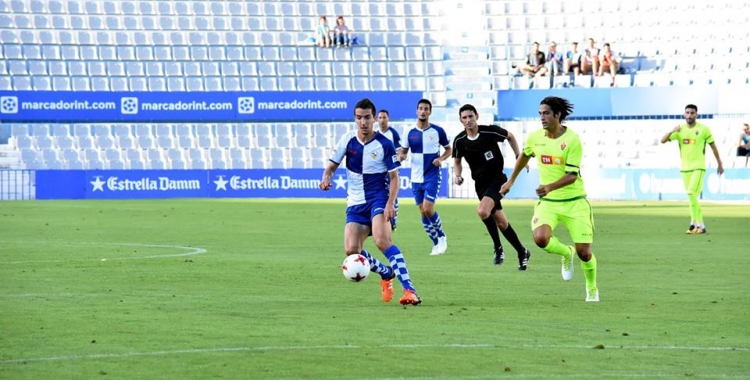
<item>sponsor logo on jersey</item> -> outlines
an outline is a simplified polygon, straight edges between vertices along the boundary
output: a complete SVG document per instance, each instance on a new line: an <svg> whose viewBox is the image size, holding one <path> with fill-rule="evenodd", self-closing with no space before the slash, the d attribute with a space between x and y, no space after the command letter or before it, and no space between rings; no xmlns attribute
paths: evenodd
<svg viewBox="0 0 750 380"><path fill-rule="evenodd" d="M682 142L683 145L691 145L696 143L696 140L692 139L683 139Z"/></svg>
<svg viewBox="0 0 750 380"><path fill-rule="evenodd" d="M490 151L488 151L484 153L484 156L487 161L492 160L494 157L493 153Z"/></svg>
<svg viewBox="0 0 750 380"><path fill-rule="evenodd" d="M541 157L541 163L545 165L564 165L565 163L564 158L559 156L543 155Z"/></svg>

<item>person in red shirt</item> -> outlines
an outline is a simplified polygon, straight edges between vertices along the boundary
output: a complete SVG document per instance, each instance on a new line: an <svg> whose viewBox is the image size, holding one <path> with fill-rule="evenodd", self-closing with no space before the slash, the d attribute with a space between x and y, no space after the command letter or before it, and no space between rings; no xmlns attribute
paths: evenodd
<svg viewBox="0 0 750 380"><path fill-rule="evenodd" d="M598 76L603 76L605 69L609 71L612 77L610 86L614 86L615 82L616 75L619 69L619 63L617 57L612 50L609 43L605 43L599 57L599 67Z"/></svg>

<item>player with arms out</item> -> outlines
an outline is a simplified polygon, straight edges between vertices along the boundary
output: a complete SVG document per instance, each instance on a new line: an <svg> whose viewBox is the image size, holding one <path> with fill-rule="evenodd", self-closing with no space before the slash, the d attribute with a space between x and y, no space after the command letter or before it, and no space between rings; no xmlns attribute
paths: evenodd
<svg viewBox="0 0 750 380"><path fill-rule="evenodd" d="M566 99L550 96L540 102L539 113L543 128L528 135L523 152L518 158L509 181L502 185L500 193L504 195L510 191L517 177L532 157L536 156L541 184L536 190L539 200L536 204L531 224L535 243L546 252L562 256L562 276L565 281L571 280L573 275L573 261L575 252L581 260L581 265L586 281L586 302L599 302L599 293L596 281L597 263L596 258L591 250L594 228L592 208L586 198L586 194L580 172L583 150L579 135L561 123L572 113L573 107ZM558 224L563 223L569 231L575 247L563 245L552 233Z"/></svg>
<svg viewBox="0 0 750 380"><path fill-rule="evenodd" d="M504 252L498 232L498 228L515 249L517 253L519 263L518 270L526 270L531 253L521 243L516 233L510 224L502 208L500 190L501 185L506 182L507 178L503 172L504 159L498 144L507 140L517 157L521 154L516 140L513 134L503 128L493 125L477 125L478 112L472 104L466 104L461 107L459 111L460 120L466 129L454 138L453 149L455 181L457 185L463 184L464 180L462 176L462 159L466 159L474 181L477 195L480 201L477 211L479 217L485 225L494 243L494 265L501 265L504 261Z"/></svg>
<svg viewBox="0 0 750 380"><path fill-rule="evenodd" d="M689 104L685 107L684 116L686 124L680 125L665 134L661 139L661 143L666 143L675 140L679 143L681 162L680 170L689 201L691 216L691 221L686 234L703 234L707 233L698 199L703 187L703 181L706 169L705 160L705 148L708 143L711 148L718 164L717 172L720 176L724 171L719 152L710 130L707 126L697 122L698 114L696 105Z"/></svg>
<svg viewBox="0 0 750 380"><path fill-rule="evenodd" d="M393 128L389 127L389 112L385 109L381 109L378 113L377 119L379 127L377 132L383 135L389 139L394 145L398 150L400 147L401 141L399 133ZM399 208L398 199L396 199L395 206L396 212L395 216L391 220L392 231L393 229L395 231L396 227Z"/></svg>
<svg viewBox="0 0 750 380"><path fill-rule="evenodd" d="M381 275L382 301L389 302L393 296L392 280L397 276L404 289L404 294L399 303L405 305L419 305L421 301L411 281L403 255L397 246L393 244L391 237L392 232L390 221L395 215L395 203L399 187L398 171L400 164L395 148L391 141L373 130L376 111L374 104L368 99L362 99L355 106L354 114L357 130L345 134L338 142L332 153L319 185L320 189L326 191L331 188L333 174L346 157L347 181L347 203L344 247L346 255L359 254L367 257L372 271ZM363 249L364 240L372 233L375 244L389 261L390 266L383 264Z"/></svg>
<svg viewBox="0 0 750 380"><path fill-rule="evenodd" d="M441 183L441 163L450 157L452 148L445 132L442 128L429 122L432 108L431 102L426 99L420 99L417 105L417 113L418 119L416 127L410 130L402 141L399 153L400 160L404 160L411 149L411 179L415 202L419 207L422 219L423 227L433 244L431 255L441 255L447 251L447 238L439 214L434 210ZM444 154L440 154L441 145L445 149Z"/></svg>

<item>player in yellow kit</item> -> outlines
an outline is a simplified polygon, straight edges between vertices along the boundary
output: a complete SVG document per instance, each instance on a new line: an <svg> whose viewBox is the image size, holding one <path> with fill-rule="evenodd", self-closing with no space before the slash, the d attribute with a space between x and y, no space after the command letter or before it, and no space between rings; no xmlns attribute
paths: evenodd
<svg viewBox="0 0 750 380"><path fill-rule="evenodd" d="M599 302L599 293L596 281L597 261L591 250L594 226L592 209L587 199L580 171L583 150L579 136L561 123L572 113L573 107L566 99L551 96L543 99L538 107L543 129L530 133L527 137L522 155L518 157L511 177L500 189L500 194L508 194L517 177L533 156L537 158L540 181L540 185L536 190L539 200L535 207L531 224L535 243L547 252L562 256L562 276L565 281L572 280L574 252L581 260L581 265L586 281L586 302ZM558 223L563 223L569 231L575 247L563 245L552 233Z"/></svg>
<svg viewBox="0 0 750 380"><path fill-rule="evenodd" d="M720 176L724 171L719 152L709 128L701 123L697 123L698 114L696 105L688 104L685 109L684 117L687 124L681 125L666 133L661 139L661 143L677 140L679 144L681 161L681 166L680 170L689 201L691 214L691 222L686 234L706 234L706 229L698 199L701 194L706 167L705 162L705 152L706 144L710 145L718 164L717 172Z"/></svg>

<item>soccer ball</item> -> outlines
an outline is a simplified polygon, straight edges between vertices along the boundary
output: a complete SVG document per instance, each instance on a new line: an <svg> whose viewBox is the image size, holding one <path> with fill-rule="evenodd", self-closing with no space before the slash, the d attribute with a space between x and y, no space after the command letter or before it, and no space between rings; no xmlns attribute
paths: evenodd
<svg viewBox="0 0 750 380"><path fill-rule="evenodd" d="M358 282L362 281L367 278L371 269L367 258L360 254L353 254L346 257L342 265L343 276L349 281Z"/></svg>

